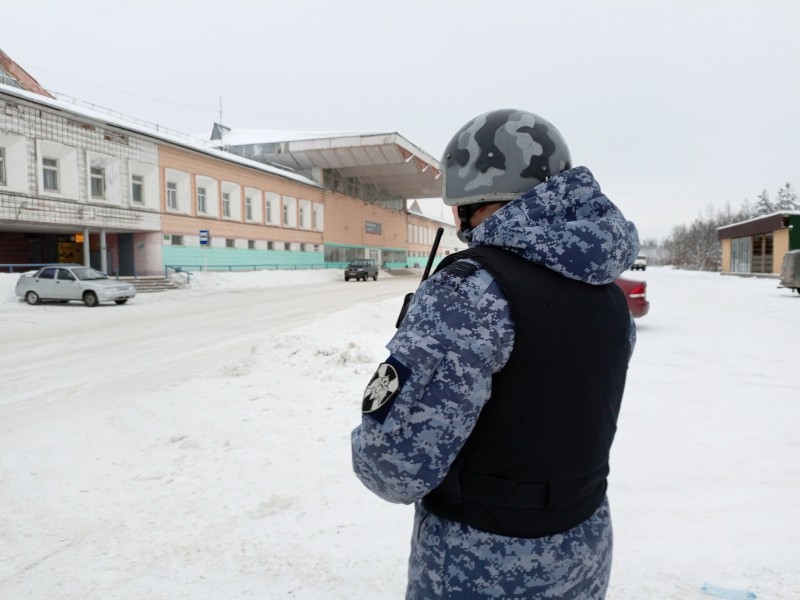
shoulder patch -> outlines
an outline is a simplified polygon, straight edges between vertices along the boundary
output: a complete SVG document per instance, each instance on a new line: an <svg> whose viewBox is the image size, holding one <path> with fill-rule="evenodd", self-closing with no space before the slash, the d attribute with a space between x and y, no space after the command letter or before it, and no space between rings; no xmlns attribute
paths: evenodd
<svg viewBox="0 0 800 600"><path fill-rule="evenodd" d="M466 260L459 260L444 268L441 272L453 276L461 278L465 278L471 275L480 268L476 263Z"/></svg>
<svg viewBox="0 0 800 600"><path fill-rule="evenodd" d="M438 284L455 292L472 304L476 304L487 290L493 280L491 274L480 264L468 256L467 258L459 260L445 267L437 273Z"/></svg>
<svg viewBox="0 0 800 600"><path fill-rule="evenodd" d="M375 412L383 406L397 394L400 388L400 381L398 373L394 366L388 363L382 363L379 367L368 384L363 396L362 407L362 414L366 414Z"/></svg>
<svg viewBox="0 0 800 600"><path fill-rule="evenodd" d="M362 414L366 415L380 423L384 422L403 386L410 374L410 370L395 357L390 355L385 362L380 364L377 370L369 382L365 390L362 402Z"/></svg>

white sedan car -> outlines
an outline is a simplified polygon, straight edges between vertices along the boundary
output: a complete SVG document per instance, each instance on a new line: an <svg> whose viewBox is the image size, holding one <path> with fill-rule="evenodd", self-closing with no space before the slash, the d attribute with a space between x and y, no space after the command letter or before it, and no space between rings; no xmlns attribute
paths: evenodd
<svg viewBox="0 0 800 600"><path fill-rule="evenodd" d="M92 307L101 302L113 301L118 304L123 304L136 295L136 290L133 284L111 279L104 273L89 267L77 265L55 265L42 268L31 274L23 274L17 282L15 289L16 295L33 305L37 304L43 300L52 300L62 302L73 300L83 301L86 306Z"/></svg>

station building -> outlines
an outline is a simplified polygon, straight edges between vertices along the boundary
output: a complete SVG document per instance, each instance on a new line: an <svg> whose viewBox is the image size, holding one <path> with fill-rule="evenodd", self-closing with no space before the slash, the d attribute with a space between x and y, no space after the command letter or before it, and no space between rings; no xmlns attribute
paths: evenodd
<svg viewBox="0 0 800 600"><path fill-rule="evenodd" d="M120 276L162 275L176 269L338 268L356 257L373 258L387 268L412 267L425 261L437 226L447 231L437 258L464 247L456 238L453 224L407 207L412 199L441 196L439 162L398 134L237 132L215 123L208 141L52 96L4 54L0 57L0 265L31 265L56 262L80 262Z"/></svg>

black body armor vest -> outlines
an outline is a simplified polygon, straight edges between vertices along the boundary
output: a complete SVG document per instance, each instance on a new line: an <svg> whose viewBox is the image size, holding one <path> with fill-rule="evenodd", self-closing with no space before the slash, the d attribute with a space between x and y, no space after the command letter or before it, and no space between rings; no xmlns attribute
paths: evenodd
<svg viewBox="0 0 800 600"><path fill-rule="evenodd" d="M506 366L493 376L491 396L482 410L475 427L442 483L422 500L426 509L438 516L468 524L477 529L507 536L533 538L564 532L589 518L602 502L607 488L608 460L622 398L630 352L630 317L623 291L614 284L596 286L573 280L502 249L483 246L456 253L441 262L437 271L462 258L473 258L491 273L507 297L515 327L514 347Z"/></svg>

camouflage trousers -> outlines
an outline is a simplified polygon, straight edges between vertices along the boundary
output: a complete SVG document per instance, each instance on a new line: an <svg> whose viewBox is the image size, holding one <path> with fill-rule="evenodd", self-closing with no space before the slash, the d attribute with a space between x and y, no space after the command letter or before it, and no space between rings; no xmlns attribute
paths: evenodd
<svg viewBox="0 0 800 600"><path fill-rule="evenodd" d="M613 535L607 498L590 518L564 533L533 539L507 537L476 530L464 524L440 518L430 513L417 502L409 568L409 577L406 600L458 600L499 599L604 600L608 585L612 558Z"/></svg>

